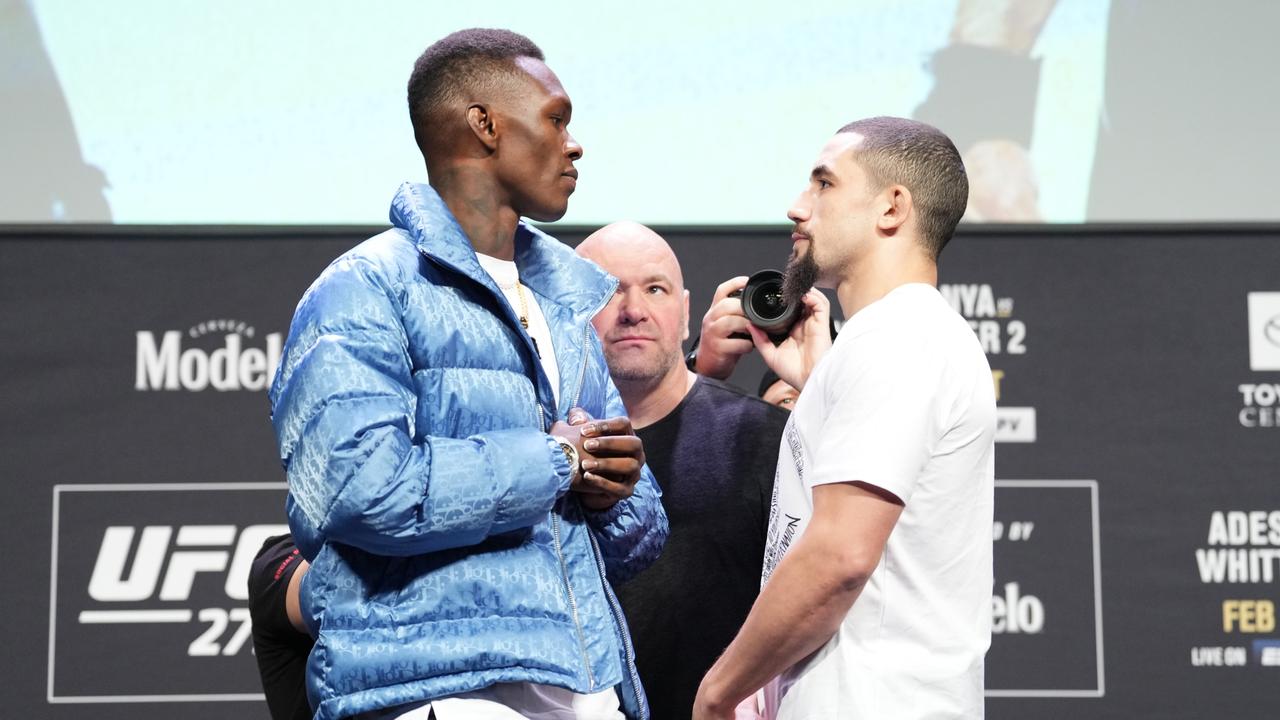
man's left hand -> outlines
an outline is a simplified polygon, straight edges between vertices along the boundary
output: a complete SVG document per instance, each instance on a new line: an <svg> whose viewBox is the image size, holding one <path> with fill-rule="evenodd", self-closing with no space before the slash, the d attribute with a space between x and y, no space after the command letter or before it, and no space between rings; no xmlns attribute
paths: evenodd
<svg viewBox="0 0 1280 720"><path fill-rule="evenodd" d="M821 358L831 347L833 343L830 328L830 301L819 290L811 288L801 299L803 313L800 320L793 325L786 339L775 346L766 333L753 325L749 325L747 329L766 364L784 381L798 390L802 390L811 372Z"/></svg>
<svg viewBox="0 0 1280 720"><path fill-rule="evenodd" d="M634 433L628 417L617 417L598 420L585 420L581 426L581 435L586 452L581 459L582 472L579 481L570 488L579 494L579 498L584 507L597 511L607 510L619 501L631 496L640 478L645 459L642 442ZM570 422L581 417L570 411Z"/></svg>

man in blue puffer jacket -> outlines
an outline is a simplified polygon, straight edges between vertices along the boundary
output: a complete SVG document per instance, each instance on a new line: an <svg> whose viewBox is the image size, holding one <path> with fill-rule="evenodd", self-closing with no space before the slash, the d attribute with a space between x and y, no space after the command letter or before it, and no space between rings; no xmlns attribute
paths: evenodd
<svg viewBox="0 0 1280 720"><path fill-rule="evenodd" d="M308 662L307 691L317 718L538 717L577 719L649 716L623 615L609 585L632 576L657 558L667 533L667 518L589 321L613 296L617 281L519 218L550 222L564 216L582 151L567 130L572 104L533 42L508 31L467 30L443 38L420 56L408 86L410 113L431 184L403 184L391 205L392 228L337 258L300 301L271 393L272 417L289 482L288 519L297 543L311 567L301 586L302 614L317 642Z"/></svg>

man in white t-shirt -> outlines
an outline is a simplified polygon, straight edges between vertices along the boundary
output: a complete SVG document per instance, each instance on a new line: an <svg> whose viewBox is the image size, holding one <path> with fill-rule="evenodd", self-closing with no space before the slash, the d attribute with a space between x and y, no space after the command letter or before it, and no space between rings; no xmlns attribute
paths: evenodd
<svg viewBox="0 0 1280 720"><path fill-rule="evenodd" d="M787 215L795 224L784 292L805 307L804 318L777 348L755 327L750 332L764 360L782 379L801 390L781 446L760 595L736 638L702 681L693 718L730 718L758 707L766 718L782 720L975 718L983 716L983 658L990 641L995 400L989 365L970 327L937 292L937 258L964 211L968 192L965 170L953 143L937 129L912 120L878 117L845 125L822 149L806 187ZM829 339L827 309L815 286L834 289L847 321L834 343Z"/></svg>

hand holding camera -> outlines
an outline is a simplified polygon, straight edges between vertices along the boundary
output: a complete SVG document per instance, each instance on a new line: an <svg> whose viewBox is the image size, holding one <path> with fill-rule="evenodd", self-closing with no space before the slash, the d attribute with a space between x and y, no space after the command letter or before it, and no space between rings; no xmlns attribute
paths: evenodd
<svg viewBox="0 0 1280 720"><path fill-rule="evenodd" d="M740 357L750 352L754 346L746 329L750 322L743 313L740 296L749 279L745 276L737 276L722 283L717 287L711 305L703 319L692 369L700 375L725 380L731 375Z"/></svg>
<svg viewBox="0 0 1280 720"><path fill-rule="evenodd" d="M830 303L826 296L812 287L802 297L798 307L787 308L793 315L788 327L781 336L775 329L762 329L753 322L747 328L755 347L759 350L764 361L781 379L798 390L802 389L814 367L832 345Z"/></svg>
<svg viewBox="0 0 1280 720"><path fill-rule="evenodd" d="M830 304L826 296L811 288L797 303L787 304L783 289L783 272L767 268L751 275L732 278L718 285L711 306L703 319L700 335L687 359L689 368L701 375L726 380L733 372L739 359L754 347L759 348L766 363L780 378L799 389L820 357L830 348L834 331L830 316Z"/></svg>
<svg viewBox="0 0 1280 720"><path fill-rule="evenodd" d="M748 327L754 325L765 330L776 343L784 340L792 324L796 323L799 308L788 306L782 293L783 272L767 268L749 276L738 276L721 283L717 288L711 306L703 319L701 331L689 367L700 375L724 380L731 375L739 359L754 347Z"/></svg>

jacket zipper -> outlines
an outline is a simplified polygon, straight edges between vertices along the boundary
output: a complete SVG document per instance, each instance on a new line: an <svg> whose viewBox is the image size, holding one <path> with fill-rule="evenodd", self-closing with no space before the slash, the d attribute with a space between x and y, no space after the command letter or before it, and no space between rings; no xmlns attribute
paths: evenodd
<svg viewBox="0 0 1280 720"><path fill-rule="evenodd" d="M591 691L595 691L596 684L585 642L585 635L579 618L576 601L563 555L560 534L560 518L554 507L551 514L553 535L557 552L564 575L565 584L575 625L577 631L584 664L589 678ZM589 322L584 328L583 341L581 347L582 360L577 384L570 408L577 406L581 396L589 354L588 350L592 328ZM599 552L595 545L595 538L588 529L587 533L593 548L593 552L599 568ZM598 307L592 317L609 302L607 296L604 302ZM603 583L607 583L602 574L601 578ZM635 671L631 670L632 676L635 677ZM609 594L606 586L605 595ZM562 504L558 501L557 506Z"/></svg>
<svg viewBox="0 0 1280 720"><path fill-rule="evenodd" d="M583 662L589 681L589 691L594 692L596 684L585 642L585 634L581 624L575 595L564 556L560 530L560 517L554 506L550 515L555 550L561 567L564 585L578 639ZM535 396L535 405L543 433L549 431L549 418L546 418L544 408L537 402ZM555 503L558 508L562 503L563 498ZM582 372L585 378L585 361Z"/></svg>
<svg viewBox="0 0 1280 720"><path fill-rule="evenodd" d="M565 585L575 626L577 632L584 665L590 682L590 689L594 693L596 683L589 658L585 643L585 635L579 617L576 600L563 554L560 533L560 520L559 515L553 507L551 514L552 527L556 550L564 576ZM585 373L587 362L587 347L592 326L588 324L584 331L584 341L582 347L582 353L583 359L574 398L569 408L577 406L585 379Z"/></svg>
<svg viewBox="0 0 1280 720"><path fill-rule="evenodd" d="M585 373L588 357L589 335L592 327L588 324L584 331L584 335L582 347L582 360L579 377L572 403L569 405L570 409L578 405L581 395L583 385L585 381Z"/></svg>
<svg viewBox="0 0 1280 720"><path fill-rule="evenodd" d="M590 334L593 330L589 319L584 328L583 340L581 349L582 359L577 387L570 408L578 405L585 380L585 373L589 356ZM588 318L594 318L608 304L617 288L617 283L611 281L609 291L598 305L593 309Z"/></svg>
<svg viewBox="0 0 1280 720"><path fill-rule="evenodd" d="M566 590L576 631L578 636L582 657L589 681L589 691L593 693L596 689L596 683L589 658L585 643L585 635L579 617L575 594L574 594L562 548L560 533L559 515L553 509L551 516L552 530L557 556L559 560L564 578Z"/></svg>
<svg viewBox="0 0 1280 720"><path fill-rule="evenodd" d="M622 641L627 668L638 710L643 712L648 708L640 694L640 683L634 657L634 653L621 611L614 596L610 591L601 553L594 533L587 531L598 573L606 599L613 615L618 634ZM582 348L582 361L577 386L571 408L578 405L585 380L585 373L589 356L590 335L592 328L589 323L584 329ZM592 318L608 303L610 296L608 295L592 314ZM558 543L558 522L554 525Z"/></svg>
<svg viewBox="0 0 1280 720"><path fill-rule="evenodd" d="M564 580L565 588L578 638L584 666L588 676L590 693L596 691L596 682L586 646L585 635L581 622L575 595L564 555L560 529L560 518L554 507L550 513L554 544ZM588 350L592 328L589 322L585 325L581 348L582 360L577 384L571 408L578 404L585 381L585 373L589 356ZM636 694L637 702L641 702L638 689L639 685L629 640L624 637L627 655L628 667ZM551 423L542 405L536 401L535 388L535 404L541 430L547 432ZM588 531L587 535L590 539L602 583L606 583L599 552L594 536ZM618 624L619 611L606 588L605 594ZM610 292L589 317L594 317L610 300Z"/></svg>

